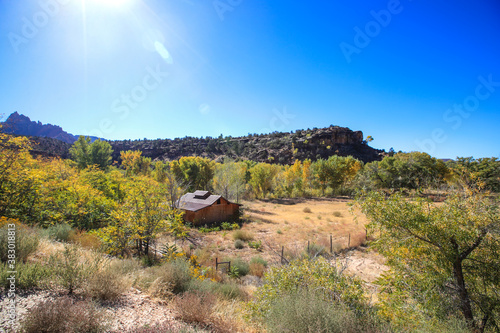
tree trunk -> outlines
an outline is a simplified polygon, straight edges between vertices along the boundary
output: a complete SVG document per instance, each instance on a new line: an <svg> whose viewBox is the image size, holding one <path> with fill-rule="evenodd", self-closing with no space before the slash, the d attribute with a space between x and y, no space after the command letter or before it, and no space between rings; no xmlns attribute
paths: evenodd
<svg viewBox="0 0 500 333"><path fill-rule="evenodd" d="M475 329L476 325L475 323L470 299L467 291L463 274L462 260L459 258L457 258L454 264L454 276L457 284L461 310L463 314L465 319L471 327Z"/></svg>
<svg viewBox="0 0 500 333"><path fill-rule="evenodd" d="M144 254L147 256L149 253L149 239L146 239L144 242Z"/></svg>

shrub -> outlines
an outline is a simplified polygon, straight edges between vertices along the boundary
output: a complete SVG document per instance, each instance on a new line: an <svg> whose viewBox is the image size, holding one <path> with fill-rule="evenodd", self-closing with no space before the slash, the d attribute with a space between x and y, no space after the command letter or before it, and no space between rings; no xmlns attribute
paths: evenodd
<svg viewBox="0 0 500 333"><path fill-rule="evenodd" d="M312 213L311 209L309 207L305 207L303 210L304 213Z"/></svg>
<svg viewBox="0 0 500 333"><path fill-rule="evenodd" d="M234 242L234 247L237 249L243 249L245 245L243 241L238 239Z"/></svg>
<svg viewBox="0 0 500 333"><path fill-rule="evenodd" d="M221 222L221 228L224 230L232 230L232 226L231 223L227 222L223 222L222 224Z"/></svg>
<svg viewBox="0 0 500 333"><path fill-rule="evenodd" d="M233 239L236 240L249 241L254 239L254 238L253 234L247 231L239 229L240 230L235 230L233 233Z"/></svg>
<svg viewBox="0 0 500 333"><path fill-rule="evenodd" d="M311 243L305 249L308 256L313 258L319 256L326 254L326 250L324 246L315 243Z"/></svg>
<svg viewBox="0 0 500 333"><path fill-rule="evenodd" d="M259 256L255 256L251 258L250 263L250 264L255 263L261 264L266 267L267 267L268 264L266 260Z"/></svg>
<svg viewBox="0 0 500 333"><path fill-rule="evenodd" d="M236 277L239 277L244 276L248 274L250 269L249 264L240 258L236 258L229 261L231 261L231 268L233 268L237 269L237 272Z"/></svg>
<svg viewBox="0 0 500 333"><path fill-rule="evenodd" d="M178 294L188 290L191 281L193 277L190 272L190 267L188 262L182 259L178 259L173 261L167 262L160 266L155 266L147 268L137 283L142 290L147 290L151 295L164 298L169 297L173 294Z"/></svg>
<svg viewBox="0 0 500 333"><path fill-rule="evenodd" d="M360 312L357 316L355 311L351 310L347 307L340 304L327 301L320 295L313 292L299 289L298 291L289 292L272 302L268 312L264 319L265 324L270 332L337 332L341 333L376 332L387 331L380 328L375 316L366 312Z"/></svg>
<svg viewBox="0 0 500 333"><path fill-rule="evenodd" d="M45 286L45 283L50 279L52 272L49 265L43 265L39 263L17 263L15 269L17 273L16 275L15 286L16 290L28 290ZM11 273L7 273L11 270L6 263L5 265L0 265L0 285L4 287L7 291L10 287L12 281L7 279L11 276Z"/></svg>
<svg viewBox="0 0 500 333"><path fill-rule="evenodd" d="M249 270L250 275L258 276L259 277L263 277L266 268L263 264L259 263L250 263L250 272Z"/></svg>
<svg viewBox="0 0 500 333"><path fill-rule="evenodd" d="M259 239L259 241L249 241L248 243L249 247L253 248L257 250L261 249L262 243Z"/></svg>
<svg viewBox="0 0 500 333"><path fill-rule="evenodd" d="M113 270L108 267L106 267L93 273L89 277L85 282L84 288L86 295L94 299L105 301L113 301L119 298L126 290L127 286L121 275L118 274Z"/></svg>
<svg viewBox="0 0 500 333"><path fill-rule="evenodd" d="M341 218L339 217L343 217L342 216L341 212L335 211L333 214L333 216Z"/></svg>
<svg viewBox="0 0 500 333"><path fill-rule="evenodd" d="M322 291L322 295L327 301L332 299L337 302L353 308L362 308L366 303L365 295L360 281L354 278L344 275L337 271L335 263L331 263L321 257L314 260L298 260L292 261L289 265L276 267L268 269L264 276L265 284L257 289L254 295L255 297L250 306L254 311L254 315L264 315L269 309L269 305L284 294L295 290L298 288L306 288L312 290L317 289Z"/></svg>
<svg viewBox="0 0 500 333"><path fill-rule="evenodd" d="M66 297L55 300L48 300L40 303L28 312L21 323L21 331L25 333L60 333L101 332L106 330L107 323L107 319L100 310L97 309L92 303L84 302L73 302L70 298Z"/></svg>
<svg viewBox="0 0 500 333"><path fill-rule="evenodd" d="M174 300L173 304L177 314L177 318L178 318L187 323L198 325L202 327L209 327L213 308L216 302L216 298L213 294L204 292L186 292L181 296L177 296Z"/></svg>
<svg viewBox="0 0 500 333"><path fill-rule="evenodd" d="M15 223L15 230L10 230L10 236L9 231L8 224L4 225L0 230L0 262L7 262L9 259L9 237L15 237L15 254L16 262L26 262L28 256L36 251L38 247L40 238L37 233L33 230L19 223Z"/></svg>
<svg viewBox="0 0 500 333"><path fill-rule="evenodd" d="M65 223L60 223L62 224L56 224L51 226L44 230L44 232L43 232L47 237L56 241L62 241L67 242L72 234L72 230L71 226Z"/></svg>
<svg viewBox="0 0 500 333"><path fill-rule="evenodd" d="M246 295L239 285L233 282L215 282L207 279L205 280L194 280L190 283L189 287L189 291L208 292L229 300L238 299L244 299Z"/></svg>
<svg viewBox="0 0 500 333"><path fill-rule="evenodd" d="M136 272L140 270L141 266L138 260L134 259L113 259L109 264L109 270L112 271L117 274L122 276Z"/></svg>
<svg viewBox="0 0 500 333"><path fill-rule="evenodd" d="M49 259L49 265L53 267L57 282L59 285L68 290L68 294L72 294L74 290L82 286L83 283L88 276L96 271L100 264L100 259L96 256L92 262L82 258L81 254L75 245L66 245L63 252L52 255Z"/></svg>

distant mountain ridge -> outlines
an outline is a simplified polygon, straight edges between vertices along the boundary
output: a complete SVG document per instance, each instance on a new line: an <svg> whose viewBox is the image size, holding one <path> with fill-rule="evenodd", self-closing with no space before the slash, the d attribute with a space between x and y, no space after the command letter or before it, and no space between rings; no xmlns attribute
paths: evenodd
<svg viewBox="0 0 500 333"><path fill-rule="evenodd" d="M198 156L205 157L218 161L222 161L227 157L237 160L249 160L260 162L291 164L297 160L327 158L332 155L347 156L352 156L364 162L369 162L382 159L385 154L384 150L374 149L367 144L361 131L353 131L349 128L333 126L325 128L317 128L287 132L275 132L268 134L251 134L240 137L209 137L201 138L189 137L170 139L144 140L126 140L108 141L113 149L113 160L120 163L120 152L130 150L140 150L145 157L149 157L153 160L171 161L184 156ZM76 141L79 137L66 132L59 126L32 121L27 117L14 111L4 124L3 131L12 134L30 136L36 144L32 152L37 155L68 158L70 145Z"/></svg>
<svg viewBox="0 0 500 333"><path fill-rule="evenodd" d="M55 139L71 144L73 144L78 138L78 136L69 133L63 130L60 126L49 124L43 124L39 121L35 122L25 115L20 114L17 112L12 113L3 124L3 132L10 134L38 137L43 137ZM92 142L93 141L99 138L96 137L91 137Z"/></svg>

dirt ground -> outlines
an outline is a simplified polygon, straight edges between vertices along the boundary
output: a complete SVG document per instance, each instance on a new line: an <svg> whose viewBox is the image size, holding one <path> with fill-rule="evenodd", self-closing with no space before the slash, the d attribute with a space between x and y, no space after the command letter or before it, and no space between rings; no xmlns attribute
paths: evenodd
<svg viewBox="0 0 500 333"><path fill-rule="evenodd" d="M307 249L308 243L311 247L315 244L322 246L329 253L331 248L334 252L349 248L354 248L365 243L367 218L357 210L352 210L349 204L351 200L344 198L312 198L310 199L285 199L244 201L242 208L244 222L240 230L247 233L253 238L252 242L261 242L260 249L250 248L250 242L245 242L243 249L236 249L234 235L238 231L223 231L207 233L191 232L192 238L196 244L189 249L189 243L179 244L187 251L191 251L199 256L202 264L208 266L214 266L216 257L219 261L237 257L249 261L252 257L259 256L271 263L277 263L281 261L281 250L286 258L292 258ZM372 282L378 275L370 272L378 270L378 265L382 263L381 258L372 256L371 252L364 252L354 251L351 257L352 273L358 275L368 282Z"/></svg>

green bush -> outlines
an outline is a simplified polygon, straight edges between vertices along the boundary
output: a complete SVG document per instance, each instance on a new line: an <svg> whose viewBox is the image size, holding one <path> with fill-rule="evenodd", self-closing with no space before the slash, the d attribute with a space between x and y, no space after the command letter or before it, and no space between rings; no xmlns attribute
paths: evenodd
<svg viewBox="0 0 500 333"><path fill-rule="evenodd" d="M248 274L250 270L249 264L240 258L237 258L233 259L229 259L224 261L231 261L231 266L232 270L233 268L237 270L236 277L240 277L244 276Z"/></svg>
<svg viewBox="0 0 500 333"><path fill-rule="evenodd" d="M105 331L107 327L107 319L102 312L94 304L87 302L73 302L70 298L67 297L55 300L48 300L40 303L29 311L21 323L21 332L28 333L96 333Z"/></svg>
<svg viewBox="0 0 500 333"><path fill-rule="evenodd" d="M231 223L227 222L222 222L221 224L221 228L224 230L232 230L232 226Z"/></svg>
<svg viewBox="0 0 500 333"><path fill-rule="evenodd" d="M73 231L70 225L69 225L65 223L60 223L62 224L57 224L50 226L46 229L44 230L43 234L47 236L50 239L57 241L67 242L69 239Z"/></svg>
<svg viewBox="0 0 500 333"><path fill-rule="evenodd" d="M90 275L95 273L100 265L102 257L96 255L92 260L83 259L78 249L75 245L66 245L63 252L52 255L49 259L49 264L54 270L54 274L56 278L56 281L59 285L67 290L69 294L72 294L74 290L81 287L83 283Z"/></svg>
<svg viewBox="0 0 500 333"><path fill-rule="evenodd" d="M50 266L37 263L26 263L18 262L15 267L16 274L15 275L15 286L16 290L28 290L36 288L44 288L46 283L50 280L52 273ZM0 266L0 285L4 287L6 290L10 288L11 280L7 279L13 274L7 273L12 270L5 264Z"/></svg>
<svg viewBox="0 0 500 333"><path fill-rule="evenodd" d="M269 309L269 305L284 295L300 288L315 290L313 289L321 290L325 300L333 300L348 307L357 309L362 308L367 304L361 282L357 279L338 273L335 263L331 263L322 257L312 260L305 259L292 261L289 265L269 268L264 276L265 284L257 289L254 295L254 300L250 303L250 307L256 316L265 315Z"/></svg>
<svg viewBox="0 0 500 333"><path fill-rule="evenodd" d="M186 260L178 259L177 260L166 262L160 266L147 267L137 282L137 286L141 289L147 291L151 294L160 297L168 297L174 294L178 294L187 291L193 278L190 272L190 265Z"/></svg>
<svg viewBox="0 0 500 333"><path fill-rule="evenodd" d="M192 280L188 288L190 291L209 292L229 300L238 299L244 299L246 295L239 285L233 282L215 282L208 279L204 280Z"/></svg>
<svg viewBox="0 0 500 333"><path fill-rule="evenodd" d="M15 237L15 254L10 254L15 256L16 263L22 262L26 262L28 256L36 251L38 247L39 243L39 237L37 233L33 230L26 227L22 225L16 224L15 230L11 230L9 235L8 225L3 226L0 230L0 262L7 262L9 259L9 237Z"/></svg>
<svg viewBox="0 0 500 333"><path fill-rule="evenodd" d="M386 328L382 328L382 326L375 315L368 312L356 312L341 304L325 300L323 296L314 292L303 289L289 292L275 299L271 304L264 320L269 332L287 332L291 333L312 332L336 332L340 333L377 332L387 332Z"/></svg>
<svg viewBox="0 0 500 333"><path fill-rule="evenodd" d="M259 241L249 241L248 243L249 247L253 248L257 250L261 249L262 243L259 239Z"/></svg>
<svg viewBox="0 0 500 333"><path fill-rule="evenodd" d="M243 249L245 247L245 243L241 240L237 239L234 243L234 247L237 249Z"/></svg>
<svg viewBox="0 0 500 333"><path fill-rule="evenodd" d="M268 264L266 260L259 256L255 256L251 258L250 263L251 264L261 264L266 267L267 267Z"/></svg>
<svg viewBox="0 0 500 333"><path fill-rule="evenodd" d="M249 241L254 239L254 238L253 234L247 231L239 229L240 230L235 230L233 233L233 238L234 240Z"/></svg>

